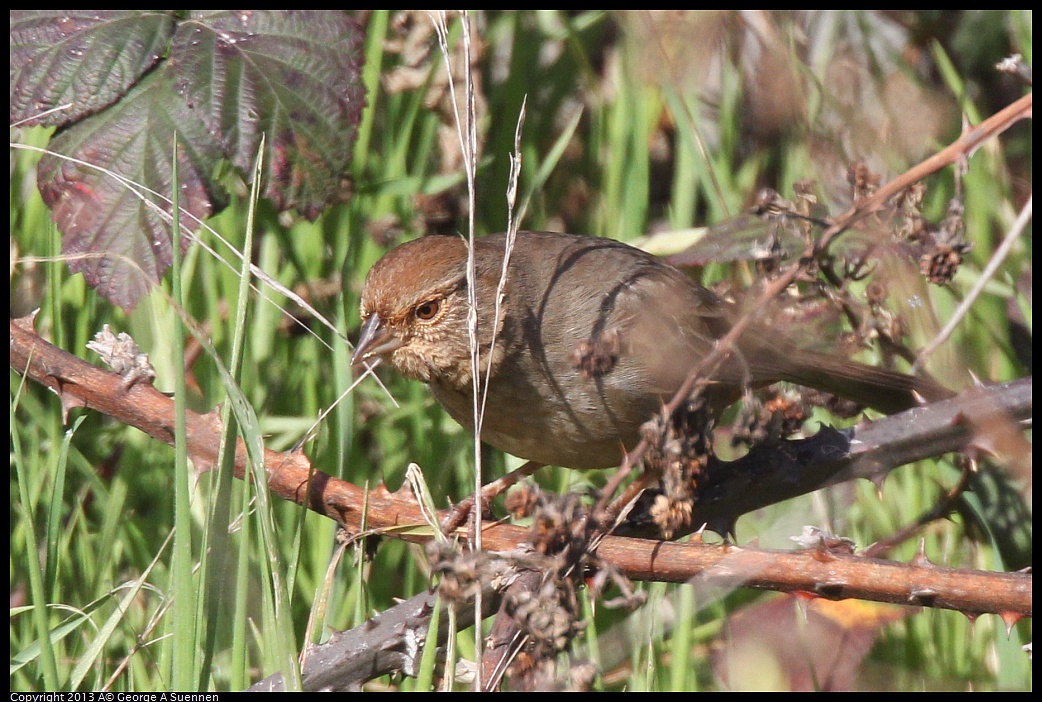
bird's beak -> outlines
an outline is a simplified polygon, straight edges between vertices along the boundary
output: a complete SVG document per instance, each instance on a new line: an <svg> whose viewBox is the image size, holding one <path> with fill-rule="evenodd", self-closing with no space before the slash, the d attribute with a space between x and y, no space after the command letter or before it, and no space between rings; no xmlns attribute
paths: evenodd
<svg viewBox="0 0 1042 702"><path fill-rule="evenodd" d="M372 359L376 359L391 353L402 346L402 340L390 329L386 326L378 314L373 313L368 318L362 328L360 337L351 361L352 366L357 366Z"/></svg>

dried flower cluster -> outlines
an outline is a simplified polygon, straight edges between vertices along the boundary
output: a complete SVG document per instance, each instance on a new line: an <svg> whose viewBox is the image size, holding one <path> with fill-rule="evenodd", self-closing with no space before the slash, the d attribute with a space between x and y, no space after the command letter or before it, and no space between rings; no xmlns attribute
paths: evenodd
<svg viewBox="0 0 1042 702"><path fill-rule="evenodd" d="M645 469L659 475L662 491L656 498L651 508L651 517L665 539L671 539L678 532L690 525L692 509L696 498L699 481L703 476L713 451L712 433L713 417L699 397L680 409L667 420L659 416L642 426L642 434L649 443L649 449L645 455Z"/></svg>

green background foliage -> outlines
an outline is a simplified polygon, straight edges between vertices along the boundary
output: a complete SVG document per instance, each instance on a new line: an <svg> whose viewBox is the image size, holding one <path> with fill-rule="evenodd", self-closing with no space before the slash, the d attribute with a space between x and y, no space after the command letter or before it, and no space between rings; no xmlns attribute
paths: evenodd
<svg viewBox="0 0 1042 702"><path fill-rule="evenodd" d="M1031 62L1031 12L833 12L809 13L526 11L474 15L480 147L474 224L479 235L505 228L507 175L519 110L527 100L519 194L529 204L523 225L634 240L653 231L676 232L723 221L745 212L763 186L791 197L794 182L813 179L822 205L836 215L850 203L845 168L859 158L888 179L957 137L962 114L975 123L1023 94L1024 88L992 66L1014 50ZM339 336L266 284L241 295L242 264L205 230L180 264L180 307L216 355L179 330L170 275L128 315L103 300L65 267L58 233L36 188L37 150L12 149L11 191L12 317L40 307L35 328L61 348L96 362L85 345L104 324L131 334L158 370L157 388L170 392L182 382L187 406L204 412L239 397L257 418L243 433L283 452L301 443L318 469L361 485L398 487L410 461L421 466L438 506L472 489L473 439L444 414L425 387L382 373L390 395L370 380L342 396L353 379L345 337L358 333L358 298L364 274L390 244L433 231L466 232L465 189L444 66L426 14L364 13L366 106L350 168L351 199L309 222L255 197L232 175L224 174L234 202L207 223L273 279L304 297L339 331ZM341 553L334 523L285 502L270 502L220 471L197 474L172 449L94 412L73 410L65 423L58 398L11 372L11 686L13 690L238 690L284 665L304 644L353 625L430 586L423 550L392 539L355 541ZM733 614L762 603L764 594L646 583L649 603L631 615L582 602L588 627L577 651L600 665L597 690L682 690L785 686L785 673L747 651L743 664L764 673L721 682L720 638ZM864 657L836 684L861 689L1028 690L1031 663L1020 647L1032 638L1030 620L1011 627L992 615L973 622L956 612L928 610L885 617L868 608L849 628L869 631ZM924 289L908 335L914 349L929 339L974 282L1031 191L1031 125L1021 123L973 156L959 185L949 169L927 181L926 215L937 222L959 186L973 250L949 287ZM896 470L879 490L868 484L843 485L742 518L737 540L785 549L808 522L852 538L863 547L894 532L931 507L959 475L948 460ZM949 343L931 360L930 371L955 387L1031 374L1020 336L1031 330L1031 243L1025 235ZM889 556L909 561L921 546L933 563L1001 571L1014 567L982 508L932 523ZM537 477L547 489L580 491L603 484L604 474L547 469ZM458 20L448 34L458 97L462 93ZM710 265L704 279L748 282L749 271ZM48 132L13 129L12 142L43 148ZM489 454L485 475L500 475L515 459ZM416 680L383 678L372 687L415 689ZM770 634L798 641L802 617ZM459 636L459 656L472 654L473 635ZM167 542L176 525L183 531L178 547Z"/></svg>

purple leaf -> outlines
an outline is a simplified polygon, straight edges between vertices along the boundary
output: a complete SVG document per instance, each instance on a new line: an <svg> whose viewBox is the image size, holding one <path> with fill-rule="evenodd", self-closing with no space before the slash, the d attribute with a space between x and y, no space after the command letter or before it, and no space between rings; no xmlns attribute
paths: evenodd
<svg viewBox="0 0 1042 702"><path fill-rule="evenodd" d="M171 263L170 206L174 136L178 142L179 188L183 226L191 230L223 207L223 192L214 177L224 159L249 177L264 135L264 194L280 210L295 208L310 219L339 200L366 95L361 79L362 33L355 19L336 11L253 11L200 11L186 15L114 11L14 11L11 16L11 78L12 118L30 116L72 101L75 107L36 121L60 126L38 168L38 186L64 236L62 249L71 256L70 266L107 298L128 310L157 282Z"/></svg>
<svg viewBox="0 0 1042 702"><path fill-rule="evenodd" d="M11 11L10 24L11 98L11 122L26 125L62 126L71 123L112 104L160 60L173 33L175 17L168 11L90 10L50 11L22 11ZM42 112L64 105L68 108L39 117Z"/></svg>

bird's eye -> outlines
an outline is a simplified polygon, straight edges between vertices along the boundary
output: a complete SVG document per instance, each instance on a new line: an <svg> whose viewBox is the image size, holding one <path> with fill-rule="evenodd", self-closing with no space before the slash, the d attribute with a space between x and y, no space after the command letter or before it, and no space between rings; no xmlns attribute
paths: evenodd
<svg viewBox="0 0 1042 702"><path fill-rule="evenodd" d="M425 321L433 319L437 314L440 308L440 301L436 300L432 300L419 304L414 311L415 318Z"/></svg>

